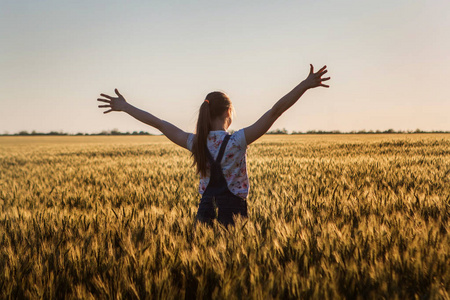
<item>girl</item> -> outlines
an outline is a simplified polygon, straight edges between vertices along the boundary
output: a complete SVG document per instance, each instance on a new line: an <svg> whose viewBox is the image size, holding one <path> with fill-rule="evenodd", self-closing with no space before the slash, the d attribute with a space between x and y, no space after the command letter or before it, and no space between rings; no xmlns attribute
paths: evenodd
<svg viewBox="0 0 450 300"><path fill-rule="evenodd" d="M139 109L129 104L116 88L115 91L117 98L104 94L96 100L107 103L106 105L99 105L99 108L109 108L103 113L108 113L112 111L123 111L140 121L158 129L174 143L191 151L197 171L200 176L199 192L202 195L197 215L199 221L209 224L216 218L216 207L218 211L217 221L225 225L234 224L233 215L240 215L247 218L247 199L249 187L246 165L246 150L249 145L265 134L276 120L289 108L309 89L321 86L329 88L324 82L331 78L321 78L327 71L325 66L315 73L311 64L308 77L282 98L255 123L230 135L226 132L232 121L232 104L227 95L221 92L213 92L208 94L200 107L196 134L188 133L168 122L160 119L149 113Z"/></svg>

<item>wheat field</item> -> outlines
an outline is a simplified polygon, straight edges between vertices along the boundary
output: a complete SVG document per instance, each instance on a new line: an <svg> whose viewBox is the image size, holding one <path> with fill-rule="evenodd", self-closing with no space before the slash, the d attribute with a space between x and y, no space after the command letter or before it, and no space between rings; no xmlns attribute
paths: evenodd
<svg viewBox="0 0 450 300"><path fill-rule="evenodd" d="M195 216L199 201L198 182L189 152L174 145L162 136L143 137L133 136L0 137L0 299L52 299L56 298L81 299L316 299L450 299L450 134L395 134L390 135L267 135L248 148L248 166L251 186L248 219L237 219L235 227L225 228L216 223L211 227L195 223Z"/></svg>

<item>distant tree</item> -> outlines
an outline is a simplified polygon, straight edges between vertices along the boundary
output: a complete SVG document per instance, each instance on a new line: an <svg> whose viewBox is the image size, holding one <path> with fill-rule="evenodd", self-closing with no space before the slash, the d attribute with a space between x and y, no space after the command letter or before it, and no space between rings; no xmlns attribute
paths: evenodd
<svg viewBox="0 0 450 300"><path fill-rule="evenodd" d="M61 131L60 132L54 131L49 132L47 135L55 135L57 136L62 135L66 135L68 134Z"/></svg>
<svg viewBox="0 0 450 300"><path fill-rule="evenodd" d="M109 133L112 135L121 135L121 132L117 130L119 129L114 128L116 129L114 129Z"/></svg>
<svg viewBox="0 0 450 300"><path fill-rule="evenodd" d="M281 129L278 129L267 132L267 134L288 134L288 132L284 127L283 129L279 130Z"/></svg>

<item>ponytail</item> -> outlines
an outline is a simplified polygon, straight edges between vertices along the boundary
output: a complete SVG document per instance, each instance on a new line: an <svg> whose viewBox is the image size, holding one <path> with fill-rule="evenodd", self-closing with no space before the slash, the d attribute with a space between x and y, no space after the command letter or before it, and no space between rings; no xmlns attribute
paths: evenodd
<svg viewBox="0 0 450 300"><path fill-rule="evenodd" d="M200 107L196 130L196 134L194 138L192 150L192 155L194 159L193 165L195 165L198 173L202 176L206 176L207 170L207 139L208 135L211 130L211 121L216 118L222 116L231 106L231 102L226 94L219 92L213 92L208 94L205 100Z"/></svg>
<svg viewBox="0 0 450 300"><path fill-rule="evenodd" d="M211 118L209 110L209 105L207 101L204 101L200 108L196 131L196 134L194 138L192 151L194 159L194 163L197 167L197 172L204 176L206 175L207 164L206 153L206 149L207 137L209 133L211 126Z"/></svg>

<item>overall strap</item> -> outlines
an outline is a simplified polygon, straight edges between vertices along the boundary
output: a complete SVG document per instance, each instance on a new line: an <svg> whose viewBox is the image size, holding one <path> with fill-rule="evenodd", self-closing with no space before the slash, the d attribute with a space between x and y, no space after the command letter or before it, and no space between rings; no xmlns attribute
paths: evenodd
<svg viewBox="0 0 450 300"><path fill-rule="evenodd" d="M214 162L220 163L224 154L225 149L229 140L231 136L227 134L224 138L221 144L221 148L220 149L217 157L215 162L214 160L211 154L207 148L206 151L207 157L211 164L215 163Z"/></svg>
<svg viewBox="0 0 450 300"><path fill-rule="evenodd" d="M226 135L222 142L221 147L220 149L217 157L216 160L217 163L220 163L224 154L225 149L229 140L231 136L232 135Z"/></svg>

